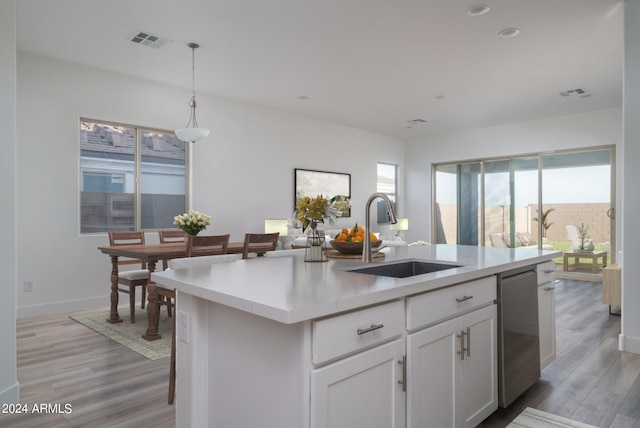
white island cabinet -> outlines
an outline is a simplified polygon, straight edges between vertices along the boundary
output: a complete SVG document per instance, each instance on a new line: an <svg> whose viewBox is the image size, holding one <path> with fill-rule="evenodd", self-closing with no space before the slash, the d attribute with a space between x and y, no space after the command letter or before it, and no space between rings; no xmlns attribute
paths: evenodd
<svg viewBox="0 0 640 428"><path fill-rule="evenodd" d="M541 370L555 360L556 356L555 312L555 264L552 260L548 262L542 263L537 266L538 296L538 307L540 355Z"/></svg>
<svg viewBox="0 0 640 428"><path fill-rule="evenodd" d="M417 328L436 322L433 326L407 334L408 400L408 428L427 427L474 427L498 408L497 385L497 334L496 277L492 276L452 287L407 298L407 324L409 328ZM447 320L441 323L438 316Z"/></svg>
<svg viewBox="0 0 640 428"><path fill-rule="evenodd" d="M553 252L436 245L432 246L391 249L379 264L403 260L425 260L455 263L460 267L406 278L396 278L348 272L361 263L334 259L326 263L305 263L302 256L254 259L152 274L152 278L163 286L177 289L178 340L176 406L176 425L182 427L341 428L366 427L371 428L448 426L455 427L475 426L496 409L497 370L496 299L496 273L546 261L557 255Z"/></svg>

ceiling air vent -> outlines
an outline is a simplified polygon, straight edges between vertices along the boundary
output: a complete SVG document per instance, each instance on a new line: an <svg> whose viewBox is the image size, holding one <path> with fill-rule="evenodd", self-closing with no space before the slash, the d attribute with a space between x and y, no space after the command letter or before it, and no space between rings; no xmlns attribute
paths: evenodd
<svg viewBox="0 0 640 428"><path fill-rule="evenodd" d="M130 40L135 43L147 46L158 49L165 45L169 40L153 34L149 32L140 31L133 35Z"/></svg>
<svg viewBox="0 0 640 428"><path fill-rule="evenodd" d="M588 97L591 95L590 94L586 89L582 88L579 88L575 89L559 92L559 95L563 97L576 96L584 97Z"/></svg>
<svg viewBox="0 0 640 428"><path fill-rule="evenodd" d="M427 121L423 119L418 118L416 119L408 120L408 124L406 127L410 129L414 127L414 125L420 125L427 122Z"/></svg>

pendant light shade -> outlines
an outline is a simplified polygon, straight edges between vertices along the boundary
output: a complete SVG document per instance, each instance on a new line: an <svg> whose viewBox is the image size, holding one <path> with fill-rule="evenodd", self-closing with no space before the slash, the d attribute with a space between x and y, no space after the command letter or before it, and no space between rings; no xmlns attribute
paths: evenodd
<svg viewBox="0 0 640 428"><path fill-rule="evenodd" d="M195 49L199 47L199 45L195 43L189 43L188 45L192 50L192 96L189 103L191 111L190 117L186 127L175 131L176 136L181 140L185 142L194 142L206 138L209 134L209 129L203 128L199 128L196 117L196 104L195 81Z"/></svg>

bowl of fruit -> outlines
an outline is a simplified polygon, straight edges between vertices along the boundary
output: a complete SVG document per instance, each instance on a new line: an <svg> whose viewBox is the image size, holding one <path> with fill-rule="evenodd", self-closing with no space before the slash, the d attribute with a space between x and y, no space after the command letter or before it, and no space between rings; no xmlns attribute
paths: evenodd
<svg viewBox="0 0 640 428"><path fill-rule="evenodd" d="M363 228L356 223L352 229L343 228L339 234L335 235L334 239L330 243L335 250L342 254L362 254L364 241L364 237L366 232ZM370 233L371 245L372 248L377 248L383 242L377 238L373 233Z"/></svg>

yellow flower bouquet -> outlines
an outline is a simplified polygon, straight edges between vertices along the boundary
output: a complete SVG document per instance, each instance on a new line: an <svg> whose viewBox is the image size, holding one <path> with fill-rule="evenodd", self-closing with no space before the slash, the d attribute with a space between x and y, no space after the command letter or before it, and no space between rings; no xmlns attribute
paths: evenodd
<svg viewBox="0 0 640 428"><path fill-rule="evenodd" d="M334 197L330 200L318 194L315 198L312 198L307 196L299 198L296 203L296 208L294 215L297 222L302 224L302 228L303 232L311 223L323 223L326 219L330 224L334 224L336 219L340 216L340 212L334 207L335 203Z"/></svg>

